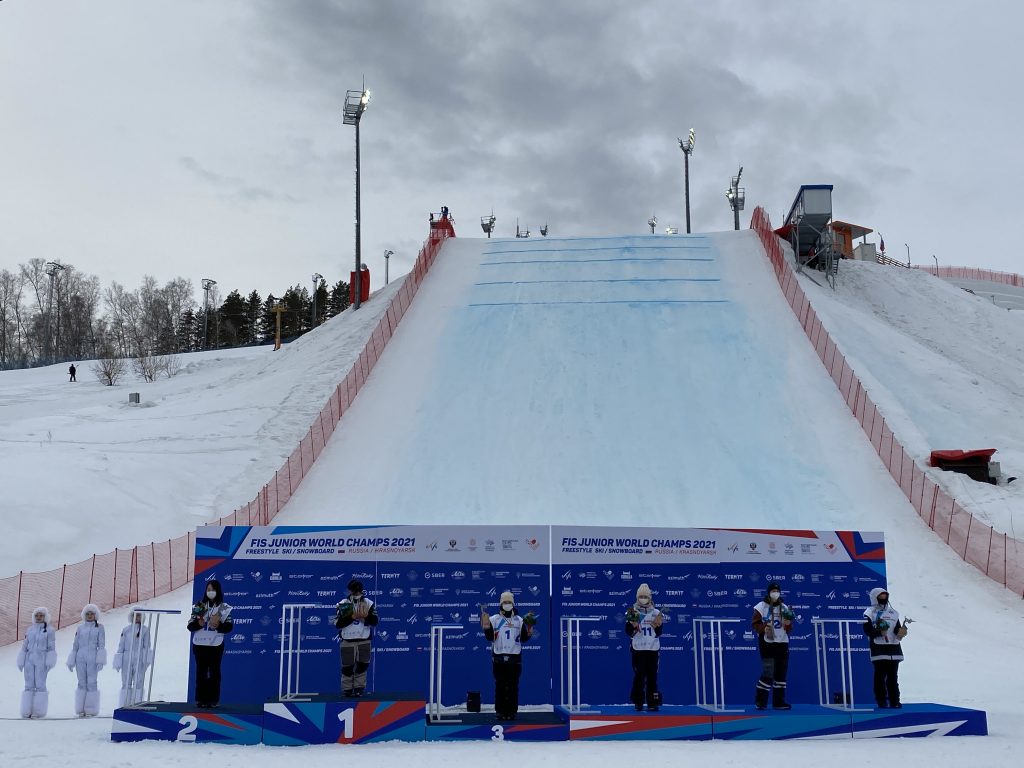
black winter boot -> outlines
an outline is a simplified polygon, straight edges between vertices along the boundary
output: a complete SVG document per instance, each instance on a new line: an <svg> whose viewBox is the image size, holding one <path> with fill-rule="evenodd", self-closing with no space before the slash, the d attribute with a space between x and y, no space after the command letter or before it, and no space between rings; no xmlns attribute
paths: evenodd
<svg viewBox="0 0 1024 768"><path fill-rule="evenodd" d="M791 710L792 706L785 701L785 687L777 686L773 688L772 697L772 705L773 709L782 710Z"/></svg>
<svg viewBox="0 0 1024 768"><path fill-rule="evenodd" d="M759 683L755 690L755 707L760 710L763 710L767 708L769 696L769 689L765 688Z"/></svg>

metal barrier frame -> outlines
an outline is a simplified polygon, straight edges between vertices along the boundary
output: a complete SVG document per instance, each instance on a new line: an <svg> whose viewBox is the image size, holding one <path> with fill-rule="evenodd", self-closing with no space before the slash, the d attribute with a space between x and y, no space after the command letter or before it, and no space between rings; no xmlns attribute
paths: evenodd
<svg viewBox="0 0 1024 768"><path fill-rule="evenodd" d="M581 645L581 623L601 621L599 617L568 617L562 616L560 621L560 705L569 711L577 711L582 708L581 697L581 681L580 667Z"/></svg>
<svg viewBox="0 0 1024 768"><path fill-rule="evenodd" d="M872 711L872 708L857 708L854 699L852 648L850 640L850 626L863 624L863 619L830 619L812 618L812 624L814 628L816 661L818 680L819 705L844 711ZM826 628L828 624L836 624L838 631L838 647L840 655L840 673L842 681L842 704L834 704L827 701L830 685L828 669L828 642Z"/></svg>
<svg viewBox="0 0 1024 768"><path fill-rule="evenodd" d="M300 677L302 626L302 611L307 608L312 609L321 607L315 604L284 603L282 607L282 621L280 655L278 700L283 701L309 701L314 694L300 692ZM293 674L293 656L294 658L294 677Z"/></svg>
<svg viewBox="0 0 1024 768"><path fill-rule="evenodd" d="M742 712L742 709L727 710L725 703L725 685L723 645L723 623L739 623L741 619L733 618L695 617L692 622L694 641L695 689L697 706L717 712ZM709 655L711 660L712 700L709 704L707 697L707 678L705 658ZM704 626L708 627L708 647L704 642Z"/></svg>
<svg viewBox="0 0 1024 768"><path fill-rule="evenodd" d="M459 723L458 719L442 719L442 711L443 651L443 635L446 630L466 630L463 625L453 625L435 624L431 626L430 641L430 656L429 660L430 672L428 703L428 720L432 723Z"/></svg>

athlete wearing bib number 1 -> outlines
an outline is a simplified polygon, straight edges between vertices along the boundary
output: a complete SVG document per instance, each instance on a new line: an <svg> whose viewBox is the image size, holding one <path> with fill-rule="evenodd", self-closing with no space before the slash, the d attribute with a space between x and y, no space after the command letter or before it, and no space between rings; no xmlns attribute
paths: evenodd
<svg viewBox="0 0 1024 768"><path fill-rule="evenodd" d="M498 720L505 721L515 720L518 710L519 684L522 668L522 643L528 640L532 634L534 620L532 612L525 617L520 616L515 608L512 591L504 591L501 596L501 607L499 613L491 616L482 608L480 620L486 639L492 643L492 669L495 680L495 710Z"/></svg>

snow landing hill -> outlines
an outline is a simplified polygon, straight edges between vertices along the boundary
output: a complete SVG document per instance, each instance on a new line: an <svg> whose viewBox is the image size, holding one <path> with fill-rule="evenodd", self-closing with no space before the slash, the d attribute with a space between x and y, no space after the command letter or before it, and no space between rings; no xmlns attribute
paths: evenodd
<svg viewBox="0 0 1024 768"><path fill-rule="evenodd" d="M384 355L315 466L275 523L538 523L884 530L893 602L916 619L901 676L906 698L982 708L989 713L990 738L886 741L880 755L905 765L1016 765L1024 719L1024 608L1022 601L961 561L921 522L877 459L787 307L754 233L732 232L690 236L447 241ZM275 354L269 347L185 355L182 374L165 381L102 387L81 364L78 385L67 384L64 366L0 373L0 520L7 539L6 570L44 570L114 548L176 536L247 501L288 455L364 343L395 282L356 312L347 312ZM1014 378L1021 371L1024 320L923 273L844 262L835 294L804 281L817 310L911 450L992 445L1007 474L1021 474L1024 415ZM16 645L0 649L1 716L0 763L107 765L126 761L170 765L239 758L259 767L281 759L277 749L108 743L109 721L17 721ZM380 745L357 749L384 766L409 760L431 767L494 756L489 744ZM645 745L649 759L710 761L723 767L765 759L765 744L715 742ZM772 743L772 759L798 764L863 765L868 747L852 741ZM576 766L635 754L633 744L517 745L524 761ZM162 638L154 697L184 698L189 647L172 632ZM1012 532L1020 487L969 488L997 528ZM52 719L70 715L74 677L59 665L50 676ZM336 748L305 747L300 758L313 766L337 761ZM109 668L100 675L106 714L116 699L117 677ZM185 588L150 603L187 610L191 593ZM123 608L104 618L110 628L123 626ZM141 391L143 407L128 407L128 391ZM72 628L57 637L62 653L70 647Z"/></svg>

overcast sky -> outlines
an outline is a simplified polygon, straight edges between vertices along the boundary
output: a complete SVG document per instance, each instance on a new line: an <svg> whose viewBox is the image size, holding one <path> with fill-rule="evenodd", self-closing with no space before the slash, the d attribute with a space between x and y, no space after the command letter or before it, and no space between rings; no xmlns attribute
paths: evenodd
<svg viewBox="0 0 1024 768"><path fill-rule="evenodd" d="M1020 35L1024 4L1017 2L564 2L549 0L422 2L390 0L1 0L0 5L0 269L39 256L136 288L143 275L217 279L222 295L233 289L280 292L320 271L332 282L347 275L354 257L354 130L340 120L345 91L367 85L373 98L362 124L363 255L379 284L385 248L393 249L392 275L407 271L427 231L428 212L449 205L459 234L480 238L479 218L494 209L499 236L548 223L552 236L644 232L652 212L663 226L685 227L680 137L694 126L698 138L691 162L691 207L694 232L732 228L725 189L741 164L748 201L743 227L756 204L764 205L778 225L801 183L834 183L834 216L882 231L889 255L922 263L981 266L1021 273L1017 233L996 218L1013 209L1021 170Z"/></svg>

